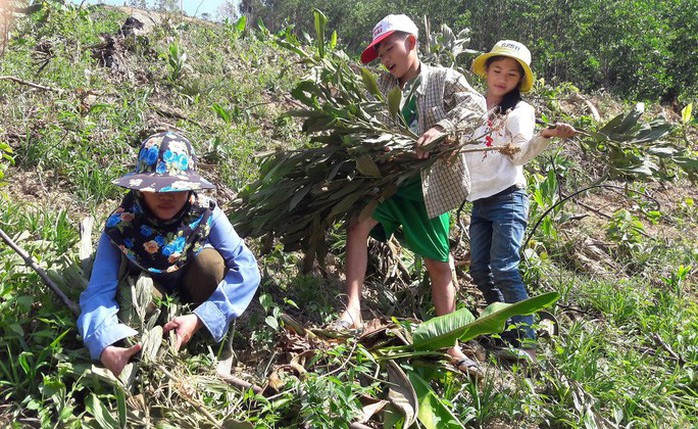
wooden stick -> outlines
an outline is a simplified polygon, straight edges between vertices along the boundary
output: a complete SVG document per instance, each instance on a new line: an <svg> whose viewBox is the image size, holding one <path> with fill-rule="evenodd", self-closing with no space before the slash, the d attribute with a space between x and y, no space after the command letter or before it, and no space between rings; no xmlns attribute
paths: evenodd
<svg viewBox="0 0 698 429"><path fill-rule="evenodd" d="M259 386L253 384L241 379L228 374L219 373L217 372L216 374L219 378L227 383L232 385L242 390L252 389L255 394L260 394L263 392L263 388Z"/></svg>
<svg viewBox="0 0 698 429"><path fill-rule="evenodd" d="M22 257L26 265L32 268L41 278L44 282L61 300L73 313L77 317L80 313L80 307L64 294L56 284L50 279L45 271L35 263L31 257L27 253L11 240L9 236L0 228L0 238L11 248Z"/></svg>
<svg viewBox="0 0 698 429"><path fill-rule="evenodd" d="M672 358L676 360L679 366L683 367L686 362L684 358L676 353L669 344L664 341L659 334L653 332L652 337L656 343L661 346L664 350L668 352Z"/></svg>
<svg viewBox="0 0 698 429"><path fill-rule="evenodd" d="M24 85L29 86L34 88L49 91L60 92L64 91L61 89L55 88L42 85L23 80L14 76L0 76L0 80L7 80L15 82Z"/></svg>

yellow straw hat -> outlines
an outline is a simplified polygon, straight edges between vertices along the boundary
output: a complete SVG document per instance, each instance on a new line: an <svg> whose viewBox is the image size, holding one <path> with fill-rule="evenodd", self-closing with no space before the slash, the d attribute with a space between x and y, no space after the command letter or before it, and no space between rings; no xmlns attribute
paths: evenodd
<svg viewBox="0 0 698 429"><path fill-rule="evenodd" d="M510 40L501 40L495 44L490 52L479 55L473 62L472 67L472 71L478 75L484 78L486 77L486 68L485 66L487 59L497 56L505 56L515 59L522 67L524 71L524 75L519 88L521 92L527 92L533 87L533 74L530 67L531 57L530 52L526 46L519 42Z"/></svg>

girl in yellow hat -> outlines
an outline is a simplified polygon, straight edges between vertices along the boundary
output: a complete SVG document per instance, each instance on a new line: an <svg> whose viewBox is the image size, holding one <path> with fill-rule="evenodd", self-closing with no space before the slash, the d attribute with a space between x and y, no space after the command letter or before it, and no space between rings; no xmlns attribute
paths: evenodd
<svg viewBox="0 0 698 429"><path fill-rule="evenodd" d="M467 199L473 203L470 231L471 251L470 275L488 303L497 302L515 303L529 297L519 272L520 252L526 226L529 204L523 166L548 146L551 137L566 138L573 136L576 131L570 125L559 123L534 135L535 115L533 107L521 99L521 92L528 92L533 87L533 74L530 67L531 56L529 50L521 43L510 40L503 40L496 43L492 50L477 57L473 62L472 69L476 74L486 79L486 100L489 113L487 122L475 135L483 135L480 145L485 147L512 144L519 147L520 151L512 155L505 155L496 151L486 152L472 152L464 154L471 178L471 192ZM535 358L535 334L531 326L533 321L532 316L515 316L510 321L517 329L509 329L501 335L507 345L507 350L524 359Z"/></svg>

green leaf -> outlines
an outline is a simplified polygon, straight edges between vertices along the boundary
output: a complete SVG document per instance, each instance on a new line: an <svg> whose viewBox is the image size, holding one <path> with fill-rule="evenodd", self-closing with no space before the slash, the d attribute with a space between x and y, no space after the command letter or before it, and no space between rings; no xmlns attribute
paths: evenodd
<svg viewBox="0 0 698 429"><path fill-rule="evenodd" d="M289 210L293 210L300 202L310 191L313 188L309 186L305 186L305 187L296 192L290 202L290 205Z"/></svg>
<svg viewBox="0 0 698 429"><path fill-rule="evenodd" d="M613 131L617 134L624 134L629 132L632 128L636 126L640 117L644 112L645 108L643 103L637 103L631 111L624 117L622 121Z"/></svg>
<svg viewBox="0 0 698 429"><path fill-rule="evenodd" d="M239 421L232 418L228 418L221 423L221 427L225 429L253 429L256 427L250 422Z"/></svg>
<svg viewBox="0 0 698 429"><path fill-rule="evenodd" d="M21 325L17 323L13 323L9 324L9 329L20 336L24 336L24 331Z"/></svg>
<svg viewBox="0 0 698 429"><path fill-rule="evenodd" d="M94 416L99 426L103 429L119 429L119 425L116 419L111 415L109 411L93 392L86 400L86 410Z"/></svg>
<svg viewBox="0 0 698 429"><path fill-rule="evenodd" d="M419 325L413 335L413 348L417 350L434 350L445 347L450 347L454 345L459 336L459 332L476 320L472 313L465 308L463 308L447 315L435 317Z"/></svg>
<svg viewBox="0 0 698 429"><path fill-rule="evenodd" d="M350 209L357 201L363 197L363 195L359 193L351 193L343 198L340 202L334 205L327 218L332 218L337 215L344 213Z"/></svg>
<svg viewBox="0 0 698 429"><path fill-rule="evenodd" d="M214 103L211 107L213 111L217 114L217 116L223 120L226 124L230 124L232 120L230 113L221 105L218 103Z"/></svg>
<svg viewBox="0 0 698 429"><path fill-rule="evenodd" d="M127 415L126 400L124 391L120 388L116 388L116 395L118 412L119 422L119 429L127 429Z"/></svg>
<svg viewBox="0 0 698 429"><path fill-rule="evenodd" d="M683 124L687 124L691 122L692 118L692 107L693 109L692 103L689 103L688 105L683 108L681 112L682 122Z"/></svg>
<svg viewBox="0 0 698 429"><path fill-rule="evenodd" d="M373 160L368 154L360 155L356 160L356 167L359 172L369 177L374 177L378 178L381 177L381 172L377 165Z"/></svg>
<svg viewBox="0 0 698 429"><path fill-rule="evenodd" d="M388 92L388 108L391 118L395 121L400 110L402 99L402 89L398 86L396 86Z"/></svg>
<svg viewBox="0 0 698 429"><path fill-rule="evenodd" d="M605 124L602 128L595 132L605 137L615 132L615 129L620 125L623 120L624 116L623 114L619 114L611 120Z"/></svg>
<svg viewBox="0 0 698 429"><path fill-rule="evenodd" d="M637 134L632 140L630 144L646 143L656 141L669 134L674 127L668 123L663 123L650 128L641 130Z"/></svg>
<svg viewBox="0 0 698 429"><path fill-rule="evenodd" d="M530 314L549 306L553 304L559 297L559 292L550 292L512 304L496 303L490 305L483 312L480 318L474 321L472 314L465 308L452 313L433 318L419 326L414 332L412 348L416 350L434 350L453 346L456 340L467 341L481 335L500 332L504 330L506 321L512 316Z"/></svg>
<svg viewBox="0 0 698 429"><path fill-rule="evenodd" d="M666 158L681 153L681 150L673 146L660 146L656 145L658 146L653 146L648 149L648 153L652 155L656 155L657 156Z"/></svg>
<svg viewBox="0 0 698 429"><path fill-rule="evenodd" d="M326 25L328 20L326 15L318 9L313 9L314 18L314 22L317 39L317 47L320 58L325 58L325 42L324 38Z"/></svg>
<svg viewBox="0 0 698 429"><path fill-rule="evenodd" d="M332 33L331 38L329 44L329 48L332 50L336 49L338 36L336 29Z"/></svg>
<svg viewBox="0 0 698 429"><path fill-rule="evenodd" d="M279 326L277 319L270 315L265 318L265 323L273 329L276 330L278 330Z"/></svg>
<svg viewBox="0 0 698 429"><path fill-rule="evenodd" d="M464 429L465 427L449 408L444 404L426 381L414 372L409 371L408 374L410 380L416 392L419 399L419 405L418 420L428 429L457 429L459 428Z"/></svg>
<svg viewBox="0 0 698 429"><path fill-rule="evenodd" d="M246 15L241 15L239 19L237 20L235 24L235 28L237 32L241 32L245 30L246 26L246 19L247 21Z"/></svg>
<svg viewBox="0 0 698 429"><path fill-rule="evenodd" d="M374 74L369 70L365 67L361 67L361 77L365 87L368 92L379 100L383 99L382 95L377 84L377 81Z"/></svg>
<svg viewBox="0 0 698 429"><path fill-rule="evenodd" d="M643 160L643 162L639 164L623 167L619 166L618 170L625 173L636 175L649 176L653 176L654 172L659 171L659 167L654 163L649 160Z"/></svg>

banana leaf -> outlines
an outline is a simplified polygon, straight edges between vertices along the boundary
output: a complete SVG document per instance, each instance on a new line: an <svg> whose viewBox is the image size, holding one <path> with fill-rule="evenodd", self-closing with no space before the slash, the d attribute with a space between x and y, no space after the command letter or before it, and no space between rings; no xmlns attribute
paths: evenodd
<svg viewBox="0 0 698 429"><path fill-rule="evenodd" d="M480 335L503 332L506 322L511 316L530 314L549 306L559 299L559 292L550 292L512 304L493 303L484 310L480 318L476 320L472 314L466 309L457 310L456 312L433 318L419 325L413 334L413 343L408 346L399 346L405 348L410 348L414 350L435 350L453 346L457 340L468 341Z"/></svg>
<svg viewBox="0 0 698 429"><path fill-rule="evenodd" d="M419 407L419 400L416 391L409 378L398 364L393 359L386 362L388 378L390 385L388 392L388 397L395 408L397 408L404 418L404 427L409 427L417 420L417 411Z"/></svg>
<svg viewBox="0 0 698 429"><path fill-rule="evenodd" d="M411 370L407 375L419 399L419 405L418 418L421 424L428 429L465 429L464 425L442 401L430 386L428 382Z"/></svg>

